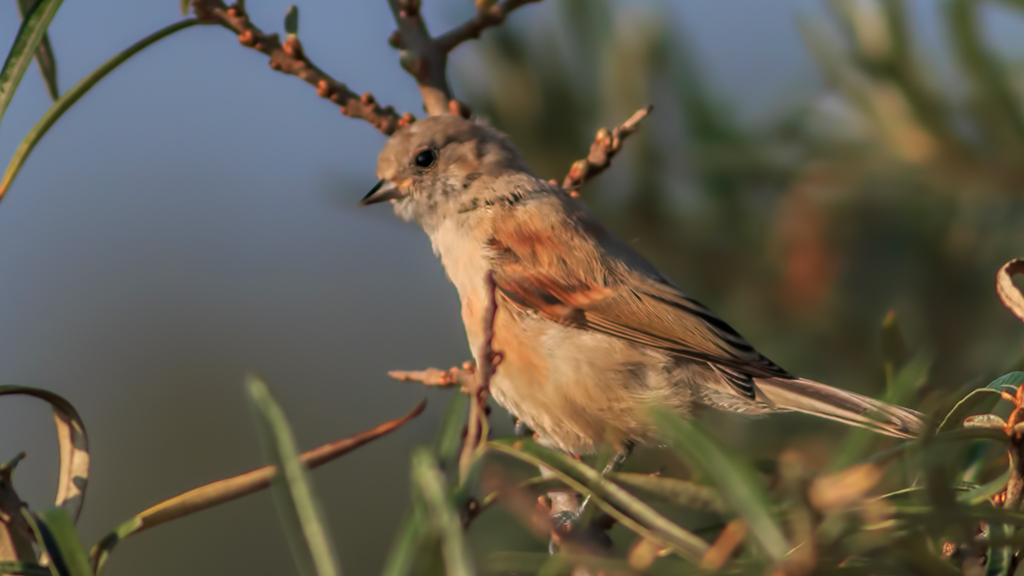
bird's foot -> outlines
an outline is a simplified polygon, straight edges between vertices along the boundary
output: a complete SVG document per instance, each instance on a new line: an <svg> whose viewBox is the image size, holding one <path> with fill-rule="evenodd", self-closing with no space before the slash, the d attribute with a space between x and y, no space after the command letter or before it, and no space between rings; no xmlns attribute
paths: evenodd
<svg viewBox="0 0 1024 576"><path fill-rule="evenodd" d="M582 505L579 510L573 511L569 510L559 512L551 516L552 530L552 537L549 543L549 553L553 555L567 542L572 542L594 551L612 549L612 541L606 531L612 524L603 515L591 521L583 521L584 515L584 509Z"/></svg>

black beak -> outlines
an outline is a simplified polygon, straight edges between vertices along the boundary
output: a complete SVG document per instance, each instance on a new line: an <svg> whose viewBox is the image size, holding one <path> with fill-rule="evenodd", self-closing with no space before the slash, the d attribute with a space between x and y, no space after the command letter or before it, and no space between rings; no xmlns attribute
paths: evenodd
<svg viewBox="0 0 1024 576"><path fill-rule="evenodd" d="M388 180L380 180L361 200L358 204L360 207L395 199L401 196L401 193L395 185L395 184Z"/></svg>

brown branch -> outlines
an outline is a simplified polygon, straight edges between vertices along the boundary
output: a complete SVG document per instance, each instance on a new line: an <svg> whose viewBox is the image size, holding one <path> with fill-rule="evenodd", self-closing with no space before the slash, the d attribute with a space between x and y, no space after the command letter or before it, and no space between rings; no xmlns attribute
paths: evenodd
<svg viewBox="0 0 1024 576"><path fill-rule="evenodd" d="M486 2L478 0L478 9L476 14L473 18L438 37L435 41L439 47L446 52L450 52L461 43L471 39L477 39L485 29L502 24L511 12L527 4L542 1L540 0L506 0L502 2L495 2L488 6Z"/></svg>
<svg viewBox="0 0 1024 576"><path fill-rule="evenodd" d="M621 149L623 141L637 130L641 121L653 110L652 105L637 111L625 122L611 131L601 128L598 132L586 158L574 162L569 172L563 181L562 187L574 196L578 196L577 190L586 182L607 169L612 159Z"/></svg>
<svg viewBox="0 0 1024 576"><path fill-rule="evenodd" d="M382 107L370 93L356 94L345 84L332 78L310 61L297 37L290 34L282 44L277 34L267 34L254 25L249 19L242 2L229 7L221 0L192 0L192 8L197 18L205 22L218 24L234 32L242 45L252 48L268 56L271 68L297 77L316 88L318 95L338 105L345 116L365 120L387 136L398 129L413 122L415 118L409 113L399 114L390 106Z"/></svg>
<svg viewBox="0 0 1024 576"><path fill-rule="evenodd" d="M391 371L387 374L394 379L409 382L419 382L427 386L446 387L458 386L465 393L475 388L476 376L476 370L474 361L465 361L461 367L453 367L446 370L442 370L435 368L428 368L424 370L412 371Z"/></svg>
<svg viewBox="0 0 1024 576"><path fill-rule="evenodd" d="M447 80L447 64L448 54L461 43L472 38L478 38L484 29L501 24L512 11L526 4L541 0L507 0L497 3L492 0L478 0L478 9L473 18L436 38L432 37L421 14L421 0L387 0L399 29L388 39L391 45L400 50L400 60L402 67L415 78L423 99L426 112L431 115L454 114L469 118L470 111L467 105L455 99Z"/></svg>
<svg viewBox="0 0 1024 576"><path fill-rule="evenodd" d="M234 500L269 487L277 471L276 466L269 465L239 475L210 483L188 491L166 500L139 513L124 525L116 529L93 548L90 554L94 572L98 572L114 545L127 536L172 520ZM426 405L425 399L404 416L383 423L369 430L319 446L300 455L299 459L311 469L331 461L399 428L422 413Z"/></svg>
<svg viewBox="0 0 1024 576"><path fill-rule="evenodd" d="M467 432L459 462L460 477L465 481L474 462L487 442L489 430L487 417L488 413L486 406L489 395L490 383L495 370L503 358L502 353L493 350L494 327L497 311L496 285L492 271L488 271L485 280L488 297L488 303L483 316L484 327L483 338L479 355L479 364L474 382L476 386L469 391L471 398Z"/></svg>

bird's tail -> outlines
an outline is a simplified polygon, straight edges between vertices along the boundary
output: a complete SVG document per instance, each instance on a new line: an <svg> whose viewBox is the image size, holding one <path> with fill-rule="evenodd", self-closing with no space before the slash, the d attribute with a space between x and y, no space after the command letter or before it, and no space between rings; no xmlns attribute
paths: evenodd
<svg viewBox="0 0 1024 576"><path fill-rule="evenodd" d="M900 438L912 438L921 434L923 427L922 415L914 411L806 379L756 378L759 399L773 405L777 410L802 412L834 420Z"/></svg>

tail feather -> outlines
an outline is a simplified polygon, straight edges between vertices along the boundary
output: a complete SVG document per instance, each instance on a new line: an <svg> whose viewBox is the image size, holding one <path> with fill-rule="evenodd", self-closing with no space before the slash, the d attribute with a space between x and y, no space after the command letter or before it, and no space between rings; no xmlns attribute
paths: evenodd
<svg viewBox="0 0 1024 576"><path fill-rule="evenodd" d="M855 393L835 388L808 379L756 378L758 400L771 404L780 411L796 411L830 419L900 438L912 438L921 434L923 427L923 416L916 411L896 406Z"/></svg>

